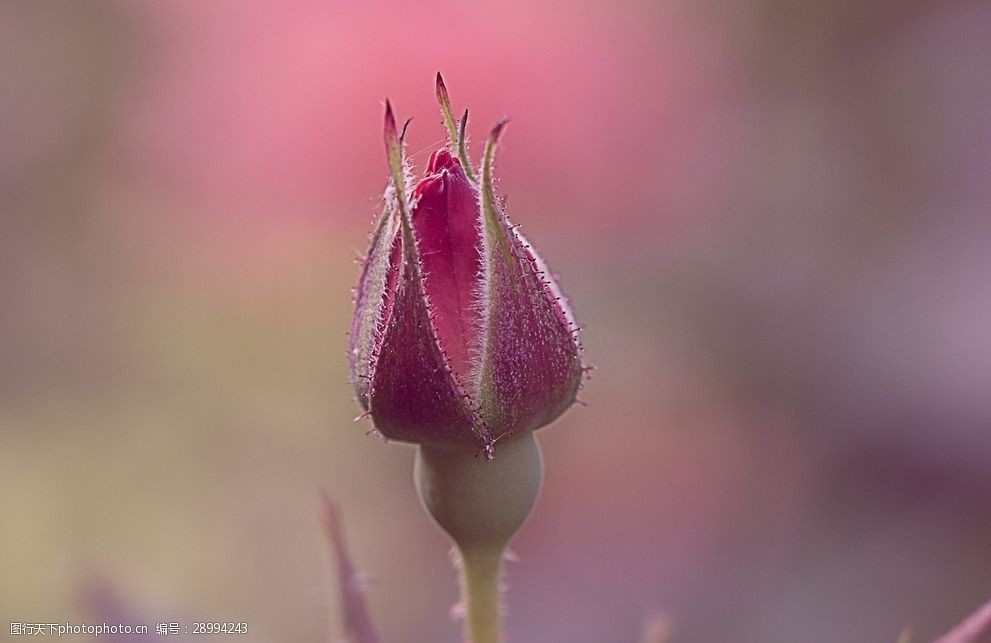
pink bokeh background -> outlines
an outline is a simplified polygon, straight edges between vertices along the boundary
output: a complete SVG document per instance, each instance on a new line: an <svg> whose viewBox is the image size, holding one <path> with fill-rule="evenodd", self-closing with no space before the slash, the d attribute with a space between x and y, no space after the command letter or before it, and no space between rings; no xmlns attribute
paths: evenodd
<svg viewBox="0 0 991 643"><path fill-rule="evenodd" d="M332 565L319 525L318 489L325 489L341 503L355 561L374 581L367 597L386 641L457 641L460 627L448 614L458 594L445 540L419 507L410 481L413 450L367 437L347 383L345 351L351 291L387 174L381 139L382 102L387 95L410 125L409 154L420 169L445 135L433 97L433 75L443 70L457 111L469 106L475 142L503 115L512 118L497 166L510 214L561 277L583 326L588 359L598 367L578 406L540 434L548 473L537 509L515 542L507 603L509 641L634 642L650 614L666 614L676 641L893 641L907 621L928 641L991 596L991 134L991 9L983 2L592 2L168 2L10 2L0 5L0 455L0 617L10 622L97 621L122 612L142 621L249 621L252 641L334 640L338 625Z"/></svg>

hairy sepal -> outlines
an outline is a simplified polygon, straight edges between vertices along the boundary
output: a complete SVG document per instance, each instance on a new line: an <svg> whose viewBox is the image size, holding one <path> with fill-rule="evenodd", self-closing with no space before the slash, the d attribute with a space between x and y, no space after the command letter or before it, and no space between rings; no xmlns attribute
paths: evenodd
<svg viewBox="0 0 991 643"><path fill-rule="evenodd" d="M349 357L351 382L362 408L367 411L369 407L368 399L374 363L394 298L394 292L388 292L395 287L396 276L399 266L393 249L398 241L399 221L395 207L395 200L388 198L382 215L374 230L370 249L364 263L355 298L355 311L350 332L350 344Z"/></svg>
<svg viewBox="0 0 991 643"><path fill-rule="evenodd" d="M582 376L582 365L574 320L556 284L536 252L510 224L495 196L492 181L492 167L495 149L505 123L501 122L494 130L486 146L481 169L480 206L483 231L482 244L483 279L480 285L481 326L483 330L478 348L479 360L475 390L480 416L496 440L540 428L553 420L573 404Z"/></svg>

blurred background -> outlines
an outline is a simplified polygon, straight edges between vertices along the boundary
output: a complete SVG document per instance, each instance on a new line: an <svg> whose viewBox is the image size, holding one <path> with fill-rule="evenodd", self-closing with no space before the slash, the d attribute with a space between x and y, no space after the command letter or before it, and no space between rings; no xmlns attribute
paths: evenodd
<svg viewBox="0 0 991 643"><path fill-rule="evenodd" d="M419 507L411 484L412 448L367 437L347 380L344 352L358 265L388 175L380 133L385 96L411 124L409 153L421 170L444 134L432 92L435 71L443 70L457 111L471 106L470 131L479 142L500 115L512 116L497 170L510 214L558 273L583 325L587 359L598 367L576 407L542 433L547 481L536 511L514 543L520 561L509 568L508 632L511 642L635 642L648 614L666 614L677 642L892 641L908 621L923 641L945 630L991 596L991 4L985 2L575 1L428 2L97 2L4 0L0 9L0 619L9 622L93 622L124 612L146 621L249 621L252 641L334 641L337 597L319 518L318 490L324 489L341 503L356 564L371 576L370 609L387 642L455 642L461 626L448 615L458 593L445 539Z"/></svg>

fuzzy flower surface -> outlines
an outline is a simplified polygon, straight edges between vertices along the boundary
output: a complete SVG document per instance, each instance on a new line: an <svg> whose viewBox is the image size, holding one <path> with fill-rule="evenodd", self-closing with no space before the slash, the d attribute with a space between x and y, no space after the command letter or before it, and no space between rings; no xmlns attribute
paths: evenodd
<svg viewBox="0 0 991 643"><path fill-rule="evenodd" d="M385 144L392 176L385 194L385 208L375 227L356 293L349 352L351 380L359 402L380 433L388 439L448 448L476 448L491 457L496 443L547 425L573 404L584 373L575 319L554 278L537 252L509 220L493 191L492 170L494 152L506 125L503 120L490 132L478 173L471 168L465 146L466 111L458 127L453 118L447 91L438 73L437 94L450 136L450 145L432 153L422 177L416 180L403 155L403 139L387 101L385 119Z"/></svg>

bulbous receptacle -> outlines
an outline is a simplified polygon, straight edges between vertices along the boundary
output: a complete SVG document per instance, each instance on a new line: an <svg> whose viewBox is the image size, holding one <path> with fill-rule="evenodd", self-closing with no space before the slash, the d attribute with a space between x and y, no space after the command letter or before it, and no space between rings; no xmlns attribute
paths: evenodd
<svg viewBox="0 0 991 643"><path fill-rule="evenodd" d="M495 552L500 553L528 516L537 498L541 484L543 467L541 453L533 433L527 433L501 447L497 458L489 462L465 449L449 449L420 445L414 467L414 479L418 495L431 516L453 539L461 550Z"/></svg>
<svg viewBox="0 0 991 643"><path fill-rule="evenodd" d="M463 594L466 608L465 640L470 643L498 643L502 642L500 580L503 553L510 539L523 524L535 503L541 485L543 464L539 447L533 434L527 433L500 447L499 458L489 461L464 449L450 449L421 445L418 449L414 470L415 485L420 499L433 518L454 540L461 558Z"/></svg>

